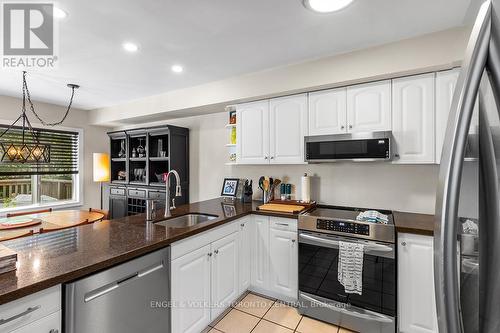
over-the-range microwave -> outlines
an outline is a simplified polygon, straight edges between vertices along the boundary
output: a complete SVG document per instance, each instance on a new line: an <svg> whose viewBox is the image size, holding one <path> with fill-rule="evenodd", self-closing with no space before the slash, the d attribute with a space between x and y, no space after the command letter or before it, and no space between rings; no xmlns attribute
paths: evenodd
<svg viewBox="0 0 500 333"><path fill-rule="evenodd" d="M305 160L312 163L327 162L331 162L344 160L355 161L390 161L392 158L392 148L393 140L391 131L380 131L376 132L352 133L317 136L309 136L305 137Z"/></svg>

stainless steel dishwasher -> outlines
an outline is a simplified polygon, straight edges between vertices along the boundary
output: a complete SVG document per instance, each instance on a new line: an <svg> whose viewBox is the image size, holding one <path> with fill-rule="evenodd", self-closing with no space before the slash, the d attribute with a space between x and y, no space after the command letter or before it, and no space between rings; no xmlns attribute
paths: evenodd
<svg viewBox="0 0 500 333"><path fill-rule="evenodd" d="M130 261L66 285L64 290L65 298L64 326L66 333L84 333L95 332L118 333L163 333L170 332L170 247L163 249Z"/></svg>

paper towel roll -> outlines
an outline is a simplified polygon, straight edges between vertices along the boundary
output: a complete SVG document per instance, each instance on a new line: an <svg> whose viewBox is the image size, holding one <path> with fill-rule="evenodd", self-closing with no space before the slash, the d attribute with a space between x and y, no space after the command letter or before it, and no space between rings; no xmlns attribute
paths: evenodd
<svg viewBox="0 0 500 333"><path fill-rule="evenodd" d="M304 176L301 177L301 201L304 202L309 203L311 200L311 179L305 172Z"/></svg>

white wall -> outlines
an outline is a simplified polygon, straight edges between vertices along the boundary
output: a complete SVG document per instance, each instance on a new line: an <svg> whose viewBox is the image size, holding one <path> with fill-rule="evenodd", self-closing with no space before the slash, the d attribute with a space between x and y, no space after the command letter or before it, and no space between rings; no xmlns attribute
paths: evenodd
<svg viewBox="0 0 500 333"><path fill-rule="evenodd" d="M257 184L258 178L263 175L279 178L293 184L300 186L300 178L304 172L314 176L312 186L312 198L321 203L361 207L398 210L433 214L438 170L437 165L394 165L385 162L371 163L337 163L302 165L235 166L226 166L228 151L225 145L228 141L229 131L223 127L228 123L228 115L226 112L179 119L168 121L169 124L190 128L190 201L194 202L214 198L220 196L223 177L233 177L254 179L254 198L260 198L261 194ZM300 187L296 187L295 192L300 194Z"/></svg>
<svg viewBox="0 0 500 333"><path fill-rule="evenodd" d="M85 208L92 207L97 208L100 206L99 197L99 185L92 180L92 154L95 152L109 152L109 140L107 134L108 128L89 125L89 115L87 111L76 109L72 109L67 119L61 126L83 129L84 142L83 143L83 170L79 170L83 173L83 204ZM19 115L21 111L21 99L4 96L0 96L0 120L14 121ZM49 104L34 102L35 106L35 111L45 120L49 122L59 121L67 109L63 107ZM28 116L33 126L40 126L34 115L28 110Z"/></svg>
<svg viewBox="0 0 500 333"><path fill-rule="evenodd" d="M228 104L239 102L266 98L317 89L354 84L364 81L372 81L400 75L408 75L425 70L430 71L456 66L462 60L470 29L461 27L438 32L392 43L343 54L239 76L192 87L171 91L122 104L91 111L91 123L96 124L119 125L134 124L216 112ZM256 52L265 52L265 50L256 50Z"/></svg>

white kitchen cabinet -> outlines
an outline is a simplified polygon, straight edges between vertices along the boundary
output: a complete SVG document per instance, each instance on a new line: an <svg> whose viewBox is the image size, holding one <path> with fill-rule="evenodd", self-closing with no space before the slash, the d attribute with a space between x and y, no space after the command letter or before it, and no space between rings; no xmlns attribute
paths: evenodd
<svg viewBox="0 0 500 333"><path fill-rule="evenodd" d="M237 164L304 164L304 137L308 132L307 93L251 103L236 105L237 115Z"/></svg>
<svg viewBox="0 0 500 333"><path fill-rule="evenodd" d="M269 158L269 100L236 105L237 119L237 164L269 164Z"/></svg>
<svg viewBox="0 0 500 333"><path fill-rule="evenodd" d="M171 266L171 272L172 300L175 306L171 308L172 322L172 332L201 332L211 321L211 310L210 306L211 296L211 256L213 256L210 244L200 248L172 261Z"/></svg>
<svg viewBox="0 0 500 333"><path fill-rule="evenodd" d="M53 332L61 332L61 308L62 310L61 302L62 298L61 285L57 285L11 302L0 305L0 319L5 321L0 327L0 332L14 332L18 333L37 332L50 332L50 330L56 330Z"/></svg>
<svg viewBox="0 0 500 333"><path fill-rule="evenodd" d="M391 130L391 123L392 119L391 110L391 80L375 82L347 87L347 117L348 131L353 133L360 132L385 131Z"/></svg>
<svg viewBox="0 0 500 333"><path fill-rule="evenodd" d="M297 299L298 287L298 253L297 234L295 232L270 228L270 254L270 289L286 297L293 299Z"/></svg>
<svg viewBox="0 0 500 333"><path fill-rule="evenodd" d="M309 131L308 135L324 135L341 134L347 132L347 103L346 88L341 88L335 89L309 93L308 98L309 122Z"/></svg>
<svg viewBox="0 0 500 333"><path fill-rule="evenodd" d="M252 225L252 216L248 216L243 218L238 221L240 229L239 232L239 294L241 294L249 288L251 283L251 251L253 247L251 245L252 235L251 231Z"/></svg>
<svg viewBox="0 0 500 333"><path fill-rule="evenodd" d="M272 99L270 101L270 130L269 134L270 142L270 164L304 164L304 138L308 132L307 94L302 94Z"/></svg>
<svg viewBox="0 0 500 333"><path fill-rule="evenodd" d="M27 325L21 327L11 332L12 333L62 333L61 323L62 319L61 310L58 311L40 319Z"/></svg>
<svg viewBox="0 0 500 333"><path fill-rule="evenodd" d="M252 217L254 220L252 226L252 247L251 270L251 286L258 289L267 290L269 285L269 217L260 215L256 215Z"/></svg>
<svg viewBox="0 0 500 333"><path fill-rule="evenodd" d="M436 163L440 163L446 128L454 91L460 71L460 69L455 69L451 70L436 73L436 147Z"/></svg>
<svg viewBox="0 0 500 333"><path fill-rule="evenodd" d="M392 80L392 117L393 121L392 128L393 137L395 142L394 149L394 159L393 163L403 164L407 163L418 164L435 163L435 158L435 73L406 77Z"/></svg>
<svg viewBox="0 0 500 333"><path fill-rule="evenodd" d="M238 262L238 233L234 233L212 243L212 248L211 285L211 295L212 311L211 318L214 319L224 311L239 295Z"/></svg>
<svg viewBox="0 0 500 333"><path fill-rule="evenodd" d="M399 331L403 333L429 333L438 332L434 285L433 248L433 237L412 234L398 233L398 309Z"/></svg>
<svg viewBox="0 0 500 333"><path fill-rule="evenodd" d="M252 277L250 289L257 292L286 301L296 301L298 290L298 256L297 233L297 220L291 219L254 215L252 234L252 262L251 275Z"/></svg>

